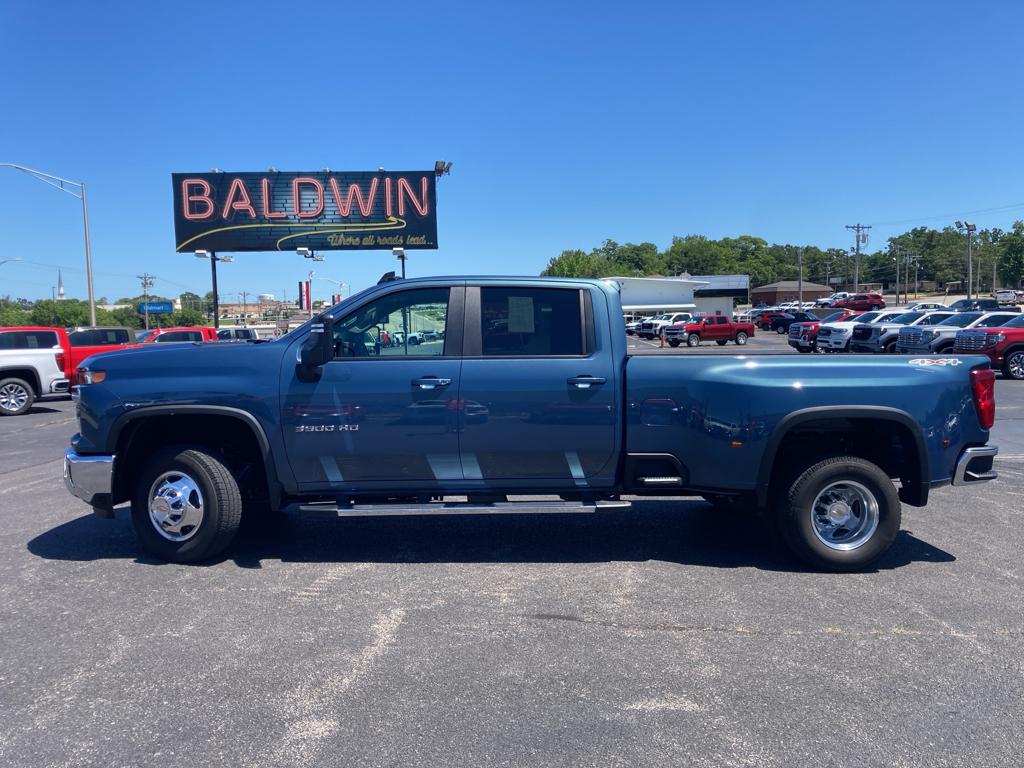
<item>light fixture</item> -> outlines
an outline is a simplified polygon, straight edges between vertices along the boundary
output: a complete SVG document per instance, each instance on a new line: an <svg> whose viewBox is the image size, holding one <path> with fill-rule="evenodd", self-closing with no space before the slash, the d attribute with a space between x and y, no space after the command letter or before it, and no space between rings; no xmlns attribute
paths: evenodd
<svg viewBox="0 0 1024 768"><path fill-rule="evenodd" d="M453 164L452 162L448 162L441 160L437 160L435 163L434 170L435 176L439 178L444 175L449 175Z"/></svg>
<svg viewBox="0 0 1024 768"><path fill-rule="evenodd" d="M193 254L198 258L210 258L210 252L206 250L198 250Z"/></svg>
<svg viewBox="0 0 1024 768"><path fill-rule="evenodd" d="M307 247L300 247L296 249L296 254L304 258L312 258L312 251Z"/></svg>

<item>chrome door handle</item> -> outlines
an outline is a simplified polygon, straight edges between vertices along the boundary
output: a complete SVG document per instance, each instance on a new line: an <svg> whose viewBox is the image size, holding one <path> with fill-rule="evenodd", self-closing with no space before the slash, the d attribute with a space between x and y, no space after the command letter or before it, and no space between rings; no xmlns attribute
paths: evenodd
<svg viewBox="0 0 1024 768"><path fill-rule="evenodd" d="M417 378L412 380L411 384L424 390L430 390L444 388L450 385L453 380L446 378L439 378L432 376Z"/></svg>
<svg viewBox="0 0 1024 768"><path fill-rule="evenodd" d="M597 377L585 375L568 378L567 381L568 384L577 388L578 389L588 389L592 386L599 385L606 383L606 379L602 377Z"/></svg>

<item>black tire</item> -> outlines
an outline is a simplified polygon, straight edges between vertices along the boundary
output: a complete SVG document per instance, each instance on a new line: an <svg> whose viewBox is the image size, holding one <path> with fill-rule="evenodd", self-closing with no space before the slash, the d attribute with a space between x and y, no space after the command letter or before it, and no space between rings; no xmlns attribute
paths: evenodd
<svg viewBox="0 0 1024 768"><path fill-rule="evenodd" d="M809 347L798 346L797 348L799 352L804 354L808 354L813 352L813 348Z"/></svg>
<svg viewBox="0 0 1024 768"><path fill-rule="evenodd" d="M775 327L776 332L780 335L788 334L788 329L783 325L780 324Z"/></svg>
<svg viewBox="0 0 1024 768"><path fill-rule="evenodd" d="M870 306L870 311L876 311L882 309L881 305L873 304L871 305Z"/></svg>
<svg viewBox="0 0 1024 768"><path fill-rule="evenodd" d="M16 416L24 414L30 409L36 398L34 390L30 383L21 378L11 377L0 380L0 416Z"/></svg>
<svg viewBox="0 0 1024 768"><path fill-rule="evenodd" d="M739 331L736 335L735 340L736 345L746 345L748 338L748 334L743 331Z"/></svg>
<svg viewBox="0 0 1024 768"><path fill-rule="evenodd" d="M716 344L719 346L724 346L727 344L727 340L721 339L720 340L716 340Z"/></svg>
<svg viewBox="0 0 1024 768"><path fill-rule="evenodd" d="M1005 357L1002 370L1005 377L1015 380L1024 380L1024 349L1017 349L1012 351Z"/></svg>
<svg viewBox="0 0 1024 768"><path fill-rule="evenodd" d="M840 456L822 460L802 471L785 491L778 494L775 512L780 535L790 549L799 559L815 568L836 572L856 571L868 567L886 553L899 532L901 520L901 506L895 486L883 470L869 461L853 456ZM828 545L816 533L813 505L820 493L837 483L854 483L869 494L877 508L877 526L863 531L863 540L853 539L848 543L856 543L852 549L838 549ZM871 517L861 504L861 514L853 519L855 524Z"/></svg>
<svg viewBox="0 0 1024 768"><path fill-rule="evenodd" d="M695 333L690 333L687 338L687 345L692 348L698 347L701 340L699 334Z"/></svg>
<svg viewBox="0 0 1024 768"><path fill-rule="evenodd" d="M888 354L895 354L896 350L896 341L894 340L885 345L884 352Z"/></svg>
<svg viewBox="0 0 1024 768"><path fill-rule="evenodd" d="M680 344L679 340L675 339L673 339L668 342L671 347L675 348L679 346Z"/></svg>
<svg viewBox="0 0 1024 768"><path fill-rule="evenodd" d="M952 353L955 343L951 342L938 347L935 351L936 354L947 354Z"/></svg>
<svg viewBox="0 0 1024 768"><path fill-rule="evenodd" d="M242 499L236 479L223 463L204 449L184 446L171 446L156 453L137 475L132 495L132 519L136 535L141 547L158 558L176 563L192 563L211 559L225 551L230 545L238 532L242 515ZM150 515L150 491L162 475L182 473L193 481L201 495L203 513L201 520L195 527L181 534L188 537L178 541L170 540L160 533Z"/></svg>

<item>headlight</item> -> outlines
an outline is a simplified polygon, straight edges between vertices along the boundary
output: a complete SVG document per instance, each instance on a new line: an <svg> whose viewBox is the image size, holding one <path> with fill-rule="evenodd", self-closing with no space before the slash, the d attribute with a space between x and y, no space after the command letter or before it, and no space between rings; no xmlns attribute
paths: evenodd
<svg viewBox="0 0 1024 768"><path fill-rule="evenodd" d="M106 376L106 372L97 370L92 370L88 368L79 368L78 372L81 383L86 384L96 384L105 380Z"/></svg>
<svg viewBox="0 0 1024 768"><path fill-rule="evenodd" d="M1005 334L1001 333L987 335L985 342L985 346L993 346L1002 342L1007 338Z"/></svg>

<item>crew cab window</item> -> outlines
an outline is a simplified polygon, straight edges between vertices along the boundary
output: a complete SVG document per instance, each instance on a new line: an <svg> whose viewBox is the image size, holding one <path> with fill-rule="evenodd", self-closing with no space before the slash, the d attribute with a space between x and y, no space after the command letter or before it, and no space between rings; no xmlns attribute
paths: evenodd
<svg viewBox="0 0 1024 768"><path fill-rule="evenodd" d="M335 358L400 357L408 356L427 357L444 355L450 292L448 288L428 288L391 293L364 306L355 312L340 319L334 326Z"/></svg>
<svg viewBox="0 0 1024 768"><path fill-rule="evenodd" d="M484 287L481 291L481 351L484 356L568 356L584 354L580 291L571 289Z"/></svg>
<svg viewBox="0 0 1024 768"><path fill-rule="evenodd" d="M715 320L716 324L727 324L729 323L729 319L727 317L723 316L716 316Z"/></svg>
<svg viewBox="0 0 1024 768"><path fill-rule="evenodd" d="M55 332L49 331L9 331L0 333L0 349L49 349L59 346L59 341Z"/></svg>
<svg viewBox="0 0 1024 768"><path fill-rule="evenodd" d="M177 342L200 342L204 340L201 331L174 331L162 334L156 337L155 341L158 343Z"/></svg>
<svg viewBox="0 0 1024 768"><path fill-rule="evenodd" d="M130 344L130 334L127 329L111 328L81 329L68 334L71 347L105 345Z"/></svg>

